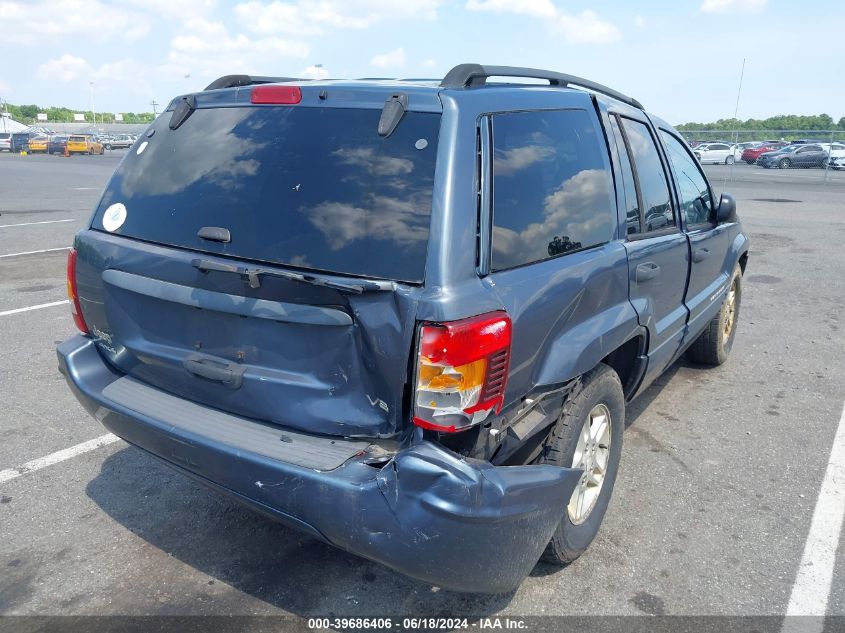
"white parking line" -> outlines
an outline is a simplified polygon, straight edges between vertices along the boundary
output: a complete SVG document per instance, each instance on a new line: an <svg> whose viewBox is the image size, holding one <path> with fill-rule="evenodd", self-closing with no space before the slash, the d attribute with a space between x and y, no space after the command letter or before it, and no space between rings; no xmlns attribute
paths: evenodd
<svg viewBox="0 0 845 633"><path fill-rule="evenodd" d="M59 301L37 305L0 312L0 317L39 309L68 304L70 300L62 300Z"/></svg>
<svg viewBox="0 0 845 633"><path fill-rule="evenodd" d="M844 407L835 435L829 460L817 500L803 554L786 612L786 616L825 616L833 579L835 559L845 515L845 409ZM823 619L819 617L812 628L823 631ZM804 630L808 630L809 622L803 622ZM788 622L784 628L789 628Z"/></svg>
<svg viewBox="0 0 845 633"><path fill-rule="evenodd" d="M76 220L72 219L60 219L62 220L43 221L33 222L29 222L14 224L0 225L0 229L4 228L8 228L24 226L43 225L48 224L72 222Z"/></svg>
<svg viewBox="0 0 845 633"><path fill-rule="evenodd" d="M21 466L0 471L0 484L7 482L27 473L33 472L110 444L115 442L120 438L110 433L94 439L28 462Z"/></svg>
<svg viewBox="0 0 845 633"><path fill-rule="evenodd" d="M66 250L68 250L72 247L69 246L65 247L47 249L15 253L0 255L0 258L5 258L26 255L45 253Z"/></svg>

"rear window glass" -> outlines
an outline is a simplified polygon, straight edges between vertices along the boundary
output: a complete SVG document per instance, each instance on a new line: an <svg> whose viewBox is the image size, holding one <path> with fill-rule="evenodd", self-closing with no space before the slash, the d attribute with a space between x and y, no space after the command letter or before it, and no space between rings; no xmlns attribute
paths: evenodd
<svg viewBox="0 0 845 633"><path fill-rule="evenodd" d="M76 142L81 142L85 141L85 137L79 136L72 136L68 138L70 139L68 140Z"/></svg>
<svg viewBox="0 0 845 633"><path fill-rule="evenodd" d="M198 109L176 130L168 130L169 111L153 123L154 136L146 136L115 172L95 216L92 228L103 230L102 215L111 204L122 203L126 208L126 219L115 233L144 240L237 257L323 271L413 282L423 281L440 118L439 114L408 112L388 139L376 133L381 110L274 106ZM232 241L226 244L199 239L196 232L207 226L228 228Z"/></svg>

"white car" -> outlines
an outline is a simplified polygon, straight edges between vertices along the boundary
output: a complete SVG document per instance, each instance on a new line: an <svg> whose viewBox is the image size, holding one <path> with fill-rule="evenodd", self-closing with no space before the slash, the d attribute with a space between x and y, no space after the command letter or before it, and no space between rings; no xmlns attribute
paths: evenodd
<svg viewBox="0 0 845 633"><path fill-rule="evenodd" d="M830 159L829 168L837 170L845 170L845 156L841 156L839 157L834 157Z"/></svg>
<svg viewBox="0 0 845 633"><path fill-rule="evenodd" d="M700 163L704 164L708 163L719 164L733 164L735 159L734 156L734 150L735 146L723 143L707 143L709 144L697 146L693 151Z"/></svg>
<svg viewBox="0 0 845 633"><path fill-rule="evenodd" d="M832 143L820 143L821 147L827 152L830 158L836 158L845 157L845 144L836 142Z"/></svg>
<svg viewBox="0 0 845 633"><path fill-rule="evenodd" d="M741 156L744 150L753 147L757 146L762 143L756 141L754 142L746 142L738 143L732 147L734 147L733 154L734 162L738 162L741 160Z"/></svg>

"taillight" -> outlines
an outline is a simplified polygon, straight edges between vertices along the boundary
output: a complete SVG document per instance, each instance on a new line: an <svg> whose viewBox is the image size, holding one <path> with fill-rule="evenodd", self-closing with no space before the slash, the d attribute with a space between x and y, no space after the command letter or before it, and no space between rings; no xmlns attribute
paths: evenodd
<svg viewBox="0 0 845 633"><path fill-rule="evenodd" d="M76 275L77 252L73 248L68 252L67 269L67 290L68 298L70 302L74 321L78 329L85 334L90 334L82 313L77 290Z"/></svg>
<svg viewBox="0 0 845 633"><path fill-rule="evenodd" d="M285 104L290 105L300 103L302 96L299 86L277 85L260 85L253 88L251 94L251 103L256 104Z"/></svg>
<svg viewBox="0 0 845 633"><path fill-rule="evenodd" d="M444 432L456 432L481 422L493 411L501 411L507 381L511 342L511 320L505 312L494 312L457 321L423 325L421 329L417 363L413 422L423 428Z"/></svg>

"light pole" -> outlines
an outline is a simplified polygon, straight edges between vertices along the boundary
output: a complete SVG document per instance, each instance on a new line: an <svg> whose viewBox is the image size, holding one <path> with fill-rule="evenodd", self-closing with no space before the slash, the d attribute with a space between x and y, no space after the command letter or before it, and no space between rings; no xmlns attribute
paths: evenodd
<svg viewBox="0 0 845 633"><path fill-rule="evenodd" d="M156 109L159 104L154 100L153 99L150 103L153 109L154 119L157 115L157 111Z"/></svg>
<svg viewBox="0 0 845 633"><path fill-rule="evenodd" d="M89 82L90 90L91 110L92 116L92 120L94 128L96 129L96 118L94 102L94 96L95 84L94 80Z"/></svg>

